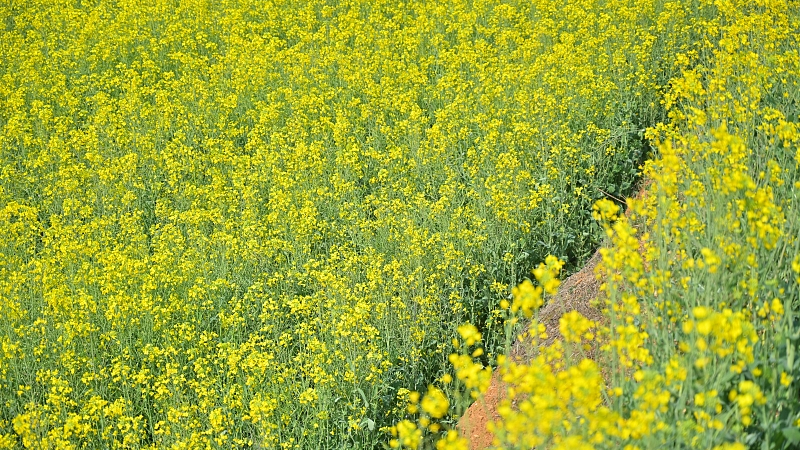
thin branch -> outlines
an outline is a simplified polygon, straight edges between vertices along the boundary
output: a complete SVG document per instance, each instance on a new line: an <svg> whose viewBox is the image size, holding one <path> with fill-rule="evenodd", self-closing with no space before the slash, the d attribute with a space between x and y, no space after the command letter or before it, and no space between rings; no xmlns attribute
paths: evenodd
<svg viewBox="0 0 800 450"><path fill-rule="evenodd" d="M624 206L628 206L626 202L611 194L598 187L595 188L605 195L615 200Z"/></svg>

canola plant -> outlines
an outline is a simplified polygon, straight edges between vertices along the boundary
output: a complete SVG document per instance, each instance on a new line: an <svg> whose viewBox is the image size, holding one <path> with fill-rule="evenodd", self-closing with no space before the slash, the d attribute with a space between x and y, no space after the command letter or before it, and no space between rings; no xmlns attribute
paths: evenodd
<svg viewBox="0 0 800 450"><path fill-rule="evenodd" d="M717 450L788 449L800 446L800 366L796 354L800 339L800 210L797 203L800 190L800 56L798 42L800 14L796 4L781 2L733 2L695 2L696 10L665 9L659 18L677 20L683 30L691 30L695 47L675 53L673 64L681 70L665 85L660 98L668 117L649 126L646 135L658 153L642 167L647 180L641 196L627 201L625 216L617 203L603 198L594 205L594 215L608 234L597 276L603 283L595 301L603 310L603 320L593 321L572 310L562 316L559 323L562 340L539 349L528 362L509 355L498 357L505 398L497 408L500 418L488 426L494 435L493 448L611 449L700 448ZM468 440L440 424L446 417L429 404L443 388L449 392L448 411L467 393L478 399L488 386L490 370L473 357L483 352L477 328L461 327L461 349L451 359L457 382L448 374L428 390L416 420L404 419L393 427L392 447L468 449ZM509 335L516 338L514 324L525 316L532 320L523 339L544 342L548 337L537 317L537 308L556 291L561 262L552 257L534 271L530 280L516 287L506 316Z"/></svg>
<svg viewBox="0 0 800 450"><path fill-rule="evenodd" d="M792 337L797 299L797 150L798 10L794 2L626 1L343 1L8 1L0 5L0 398L0 448L299 448L464 447L468 443L453 430L459 389L478 399L494 363L514 389L495 429L499 447L650 447L673 441L703 446L798 442ZM595 324L573 314L565 318L565 347L597 340L607 348L608 361L564 360L562 346L551 347L534 364L517 364L502 355L512 321L534 312L556 288L563 263L576 268L600 242L605 228L611 243L604 257L609 324ZM612 202L629 194L646 156L644 172L654 183L628 220ZM538 261L535 279L508 293Z"/></svg>

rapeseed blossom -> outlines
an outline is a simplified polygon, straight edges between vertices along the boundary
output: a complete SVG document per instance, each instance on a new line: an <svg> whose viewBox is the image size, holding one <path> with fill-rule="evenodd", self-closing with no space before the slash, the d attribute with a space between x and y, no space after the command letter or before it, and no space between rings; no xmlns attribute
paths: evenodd
<svg viewBox="0 0 800 450"><path fill-rule="evenodd" d="M125 2L8 2L0 6L0 400L0 448L373 448L389 440L393 447L467 448L451 426L464 405L489 390L493 371L510 386L494 431L498 447L647 448L666 445L726 449L794 442L798 420L796 318L800 277L798 90L800 18L795 2L573 1L317 2ZM603 321L568 313L559 328L564 338L522 362L501 353L529 317L528 340L548 340L537 311L557 292L564 268L573 268L592 251L605 231L601 270ZM640 172L652 182L643 197L624 202Z"/></svg>
<svg viewBox="0 0 800 450"><path fill-rule="evenodd" d="M601 238L591 219L591 204L606 193L619 196L628 190L645 146L634 137L651 115L657 98L652 23L630 28L638 2L584 3L476 2L274 2L244 1L124 2L13 2L0 5L0 249L0 443L2 447L264 448L372 448L385 442L390 426L411 416L403 390L420 391L444 375L451 352L473 387L484 390L504 339L508 287L551 252L575 266ZM481 344L463 351L450 343L466 320L475 320ZM545 299L558 287L552 259L539 285ZM451 423L456 406L428 425ZM415 443L415 432L406 426L403 438ZM533 314L537 299L518 306ZM463 445L455 436L446 445Z"/></svg>
<svg viewBox="0 0 800 450"><path fill-rule="evenodd" d="M797 123L800 62L797 51L800 23L797 6L771 2L701 2L688 9L676 3L662 5L655 29L671 28L664 38L661 105L667 110L665 119L649 124L645 135L657 152L642 168L648 180L641 196L624 202L627 212L622 215L621 200L612 197L595 202L593 213L608 235L598 272L602 286L597 303L604 307L602 321L592 321L571 310L559 320L563 340L534 350L530 360L515 360L513 354L499 359L497 371L506 383L505 399L497 409L501 419L489 426L495 437L493 448L614 448L637 449L671 446L715 449L792 448L800 444L796 429L800 412L796 381L798 373L796 316L800 302L800 250L797 193L800 183ZM539 330L537 312L545 288L526 280L512 291L517 307L512 307L506 323L515 334L518 315L531 316L530 330ZM692 31L694 39L682 40L683 33ZM574 345L590 340L588 347Z"/></svg>

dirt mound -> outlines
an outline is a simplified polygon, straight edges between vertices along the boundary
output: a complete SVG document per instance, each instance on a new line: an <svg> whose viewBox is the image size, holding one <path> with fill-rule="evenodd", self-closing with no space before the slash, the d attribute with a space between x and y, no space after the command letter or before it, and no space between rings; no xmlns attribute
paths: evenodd
<svg viewBox="0 0 800 450"><path fill-rule="evenodd" d="M531 341L517 340L512 347L510 356L519 363L528 362L538 351L538 345L548 346L560 338L559 320L563 314L575 310L587 318L600 323L605 322L605 318L599 308L592 306L593 300L598 299L600 282L595 275L595 268L602 259L599 249L586 263L580 271L570 276L562 283L556 296L539 311L539 322L545 325L548 339L542 343L536 344ZM482 450L491 446L494 436L487 429L488 424L499 419L497 408L505 396L506 388L497 371L494 371L489 388L482 399L470 406L460 420L457 427L459 434L469 438L471 450ZM652 180L644 180L634 198L640 199L645 198ZM593 345L585 356L595 359L598 349ZM644 253L644 243L640 240L640 253ZM632 212L628 210L624 214L630 218Z"/></svg>
<svg viewBox="0 0 800 450"><path fill-rule="evenodd" d="M548 339L540 345L549 345L561 337L559 329L559 319L565 313L575 310L591 320L602 321L603 317L599 309L591 305L593 299L597 298L600 284L593 271L602 258L597 251L581 270L565 280L556 296L539 312L539 322L545 325ZM494 436L487 429L488 423L500 419L496 409L505 396L506 388L497 371L495 371L489 388L482 398L470 406L459 422L458 433L469 438L471 450L479 450L487 448L491 445ZM537 350L533 342L517 340L511 349L511 357L519 362L528 362Z"/></svg>

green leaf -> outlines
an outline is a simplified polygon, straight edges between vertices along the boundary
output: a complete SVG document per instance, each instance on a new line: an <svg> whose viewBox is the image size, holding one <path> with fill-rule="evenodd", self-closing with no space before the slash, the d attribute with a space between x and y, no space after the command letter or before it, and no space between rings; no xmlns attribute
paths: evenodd
<svg viewBox="0 0 800 450"><path fill-rule="evenodd" d="M374 431L375 427L375 423L372 419L368 418L366 418L361 422L360 426L362 427L366 425L369 431Z"/></svg>
<svg viewBox="0 0 800 450"><path fill-rule="evenodd" d="M800 430L796 427L787 427L782 430L784 437L794 445L800 443Z"/></svg>

